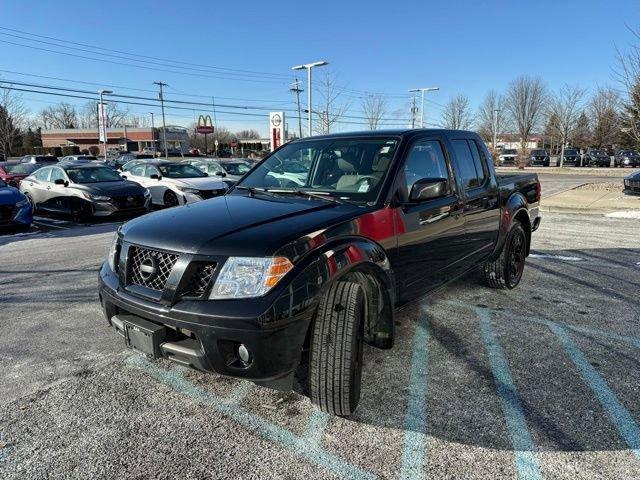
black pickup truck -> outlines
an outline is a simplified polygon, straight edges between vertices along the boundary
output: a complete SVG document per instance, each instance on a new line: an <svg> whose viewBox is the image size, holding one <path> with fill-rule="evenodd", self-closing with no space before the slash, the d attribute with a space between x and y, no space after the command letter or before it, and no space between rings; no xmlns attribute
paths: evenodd
<svg viewBox="0 0 640 480"><path fill-rule="evenodd" d="M272 388L289 389L304 352L308 352L309 392L312 402L328 413L345 416L353 413L359 401L364 342L380 348L391 348L394 341L394 307L422 296L480 266L490 287L511 289L520 283L533 232L539 227L540 184L535 174L497 176L488 150L477 134L465 131L412 129L338 134L307 138L286 144L249 171L226 195L191 205L162 210L125 223L117 232L108 256L99 273L99 293L104 315L129 346L154 358L162 357L192 368L247 379Z"/></svg>

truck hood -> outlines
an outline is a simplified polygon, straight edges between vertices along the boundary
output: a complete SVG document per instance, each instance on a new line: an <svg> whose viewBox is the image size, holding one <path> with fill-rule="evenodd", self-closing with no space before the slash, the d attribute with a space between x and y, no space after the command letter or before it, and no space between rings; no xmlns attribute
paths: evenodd
<svg viewBox="0 0 640 480"><path fill-rule="evenodd" d="M304 197L256 195L252 197L248 194L231 194L180 207L176 207L146 215L126 223L122 228L125 242L172 251L206 255L234 256L269 256L288 243L302 236L350 219L372 209L349 204L338 204L318 199L309 199Z"/></svg>

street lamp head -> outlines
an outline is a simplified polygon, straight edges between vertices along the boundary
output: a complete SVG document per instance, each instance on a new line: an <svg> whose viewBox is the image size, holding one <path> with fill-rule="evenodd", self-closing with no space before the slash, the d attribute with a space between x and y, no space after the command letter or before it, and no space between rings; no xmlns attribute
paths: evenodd
<svg viewBox="0 0 640 480"><path fill-rule="evenodd" d="M439 87L425 87L421 88L417 88L409 89L408 92L423 92L434 91L439 90Z"/></svg>
<svg viewBox="0 0 640 480"><path fill-rule="evenodd" d="M98 93L102 95L109 95L113 93L114 92L110 90L106 90L102 89L104 90L99 90Z"/></svg>
<svg viewBox="0 0 640 480"><path fill-rule="evenodd" d="M292 70L303 70L315 67L323 66L328 65L328 61L318 61L312 63L304 64L292 67Z"/></svg>

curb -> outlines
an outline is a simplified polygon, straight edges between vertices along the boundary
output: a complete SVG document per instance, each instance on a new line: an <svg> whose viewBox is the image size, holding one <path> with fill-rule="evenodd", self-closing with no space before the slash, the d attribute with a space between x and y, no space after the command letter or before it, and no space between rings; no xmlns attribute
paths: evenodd
<svg viewBox="0 0 640 480"><path fill-rule="evenodd" d="M608 208L591 208L569 207L549 206L539 205L539 211L547 213L567 213L576 214L599 215L604 215L615 212L623 210L637 210L639 209L619 208L614 209Z"/></svg>

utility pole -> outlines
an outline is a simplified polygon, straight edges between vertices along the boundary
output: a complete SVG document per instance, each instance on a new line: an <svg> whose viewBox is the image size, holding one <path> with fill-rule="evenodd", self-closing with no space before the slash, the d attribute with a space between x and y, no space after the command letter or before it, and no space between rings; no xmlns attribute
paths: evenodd
<svg viewBox="0 0 640 480"><path fill-rule="evenodd" d="M290 91L296 94L297 104L298 115L298 119L299 137L302 138L302 123L301 114L300 97L300 93L304 91L300 87L300 82L297 78L291 87Z"/></svg>
<svg viewBox="0 0 640 480"><path fill-rule="evenodd" d="M494 118L493 139L493 150L496 151L497 147L497 139L498 119L498 114L500 111L500 109L494 109Z"/></svg>
<svg viewBox="0 0 640 480"><path fill-rule="evenodd" d="M154 114L153 112L149 112L151 116L152 140L152 147L154 156L155 158L156 148L155 132L154 119Z"/></svg>
<svg viewBox="0 0 640 480"><path fill-rule="evenodd" d="M412 98L411 115L411 129L415 128L415 123L417 110L416 103L416 99L415 94Z"/></svg>
<svg viewBox="0 0 640 480"><path fill-rule="evenodd" d="M425 124L424 105L424 100L425 92L434 91L440 90L439 89L439 87L424 87L422 88L418 88L410 89L409 92L421 92L421 105L420 109L421 119L420 124L421 128L424 128Z"/></svg>
<svg viewBox="0 0 640 480"><path fill-rule="evenodd" d="M159 86L159 99L161 103L162 118L163 132L163 141L164 145L165 159L168 160L168 156L166 128L165 112L164 108L163 87L168 85L162 82L153 82L154 84Z"/></svg>

